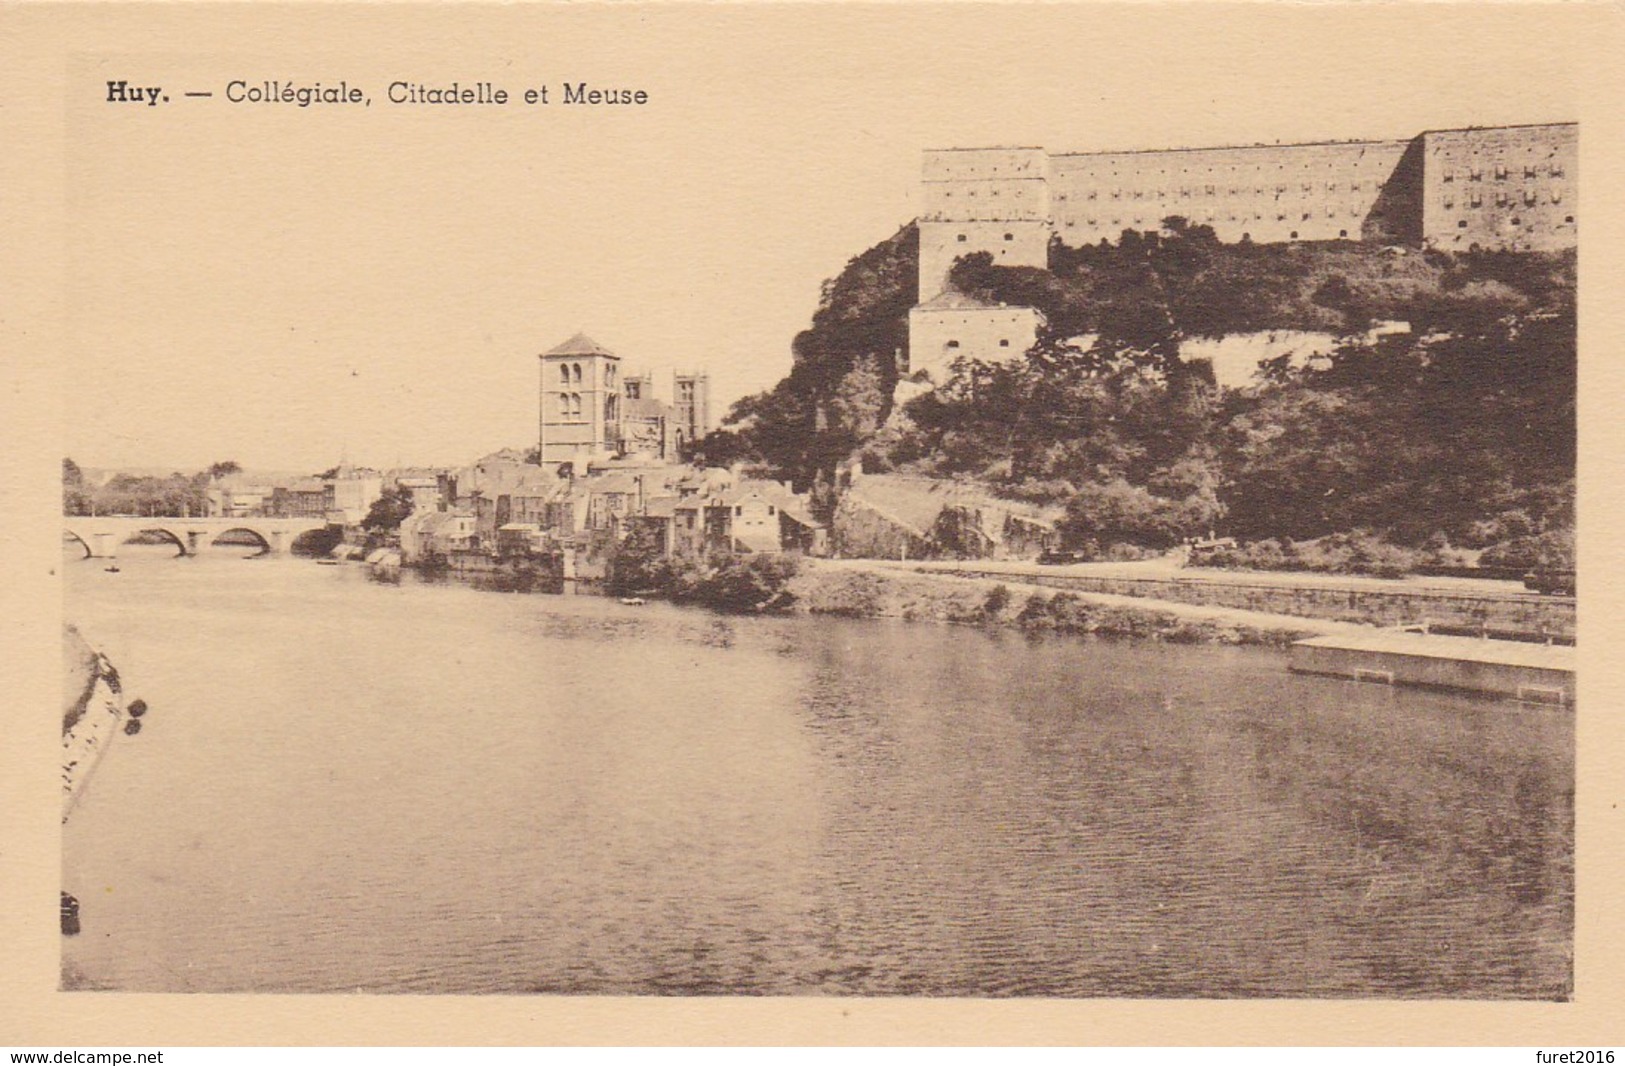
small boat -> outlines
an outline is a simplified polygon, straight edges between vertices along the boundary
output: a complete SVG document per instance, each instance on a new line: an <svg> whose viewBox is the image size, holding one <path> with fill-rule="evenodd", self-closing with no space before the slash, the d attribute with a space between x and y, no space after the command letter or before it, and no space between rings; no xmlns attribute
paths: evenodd
<svg viewBox="0 0 1625 1066"><path fill-rule="evenodd" d="M104 568L105 572L112 573L117 573L121 572L119 567L115 565L111 565Z"/></svg>
<svg viewBox="0 0 1625 1066"><path fill-rule="evenodd" d="M337 566L341 565L338 560L324 559L322 560L317 560L317 565L330 566Z"/></svg>
<svg viewBox="0 0 1625 1066"><path fill-rule="evenodd" d="M632 606L642 606L647 603L642 597L622 597L617 601L623 605Z"/></svg>

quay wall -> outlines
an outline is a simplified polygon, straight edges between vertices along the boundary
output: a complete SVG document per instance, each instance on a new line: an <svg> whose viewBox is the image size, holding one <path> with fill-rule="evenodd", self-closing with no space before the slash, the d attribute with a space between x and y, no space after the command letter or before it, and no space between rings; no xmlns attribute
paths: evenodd
<svg viewBox="0 0 1625 1066"><path fill-rule="evenodd" d="M1364 590L1240 583L1176 578L1133 578L1056 574L1014 574L957 567L953 573L971 577L1008 580L1073 591L1101 593L1312 618L1390 626L1427 623L1540 633L1571 640L1575 634L1575 599L1514 594L1505 596L1453 594L1434 591Z"/></svg>

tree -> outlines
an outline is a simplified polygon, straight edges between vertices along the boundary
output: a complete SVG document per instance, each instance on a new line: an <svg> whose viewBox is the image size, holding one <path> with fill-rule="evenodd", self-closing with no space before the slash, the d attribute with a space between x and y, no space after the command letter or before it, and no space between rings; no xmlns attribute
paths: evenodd
<svg viewBox="0 0 1625 1066"><path fill-rule="evenodd" d="M242 471L242 467L234 460L214 462L209 468L208 472L210 480L217 480Z"/></svg>
<svg viewBox="0 0 1625 1066"><path fill-rule="evenodd" d="M91 496L85 487L82 471L71 458L64 458L62 464L63 494L63 514L68 515L84 515L91 513Z"/></svg>
<svg viewBox="0 0 1625 1066"><path fill-rule="evenodd" d="M370 532L392 532L399 529L400 524L413 512L413 497L410 489L397 485L384 491L373 503L362 522L362 528Z"/></svg>

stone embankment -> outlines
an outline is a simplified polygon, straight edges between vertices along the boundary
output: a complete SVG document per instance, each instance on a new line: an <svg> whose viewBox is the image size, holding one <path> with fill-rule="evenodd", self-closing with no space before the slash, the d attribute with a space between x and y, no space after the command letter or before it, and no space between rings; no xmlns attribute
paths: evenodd
<svg viewBox="0 0 1625 1066"><path fill-rule="evenodd" d="M1350 622L1200 604L1160 601L1112 593L1071 591L1032 581L1022 574L963 575L959 572L915 570L895 563L863 560L806 560L788 587L798 611L853 617L878 617L1014 627L1022 629L1194 643L1250 644L1283 647L1303 638L1355 631L1362 628Z"/></svg>
<svg viewBox="0 0 1625 1066"><path fill-rule="evenodd" d="M912 568L969 577L1013 581L1082 593L1096 593L1366 625L1390 626L1423 624L1549 635L1560 642L1574 641L1577 604L1573 596L1542 596L1505 582L1436 580L1430 582L1309 574L1180 571L1153 572L1147 567L1122 567L1118 573L1103 568L1041 567L1028 564L969 562L936 562L907 564Z"/></svg>

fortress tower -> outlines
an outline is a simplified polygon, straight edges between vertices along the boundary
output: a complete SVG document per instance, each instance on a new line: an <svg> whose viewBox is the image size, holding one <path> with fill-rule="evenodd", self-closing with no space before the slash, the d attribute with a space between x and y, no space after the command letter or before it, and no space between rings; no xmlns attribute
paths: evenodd
<svg viewBox="0 0 1625 1066"><path fill-rule="evenodd" d="M996 265L1047 267L1051 225L1047 153L1038 148L928 150L924 155L922 213L919 219L919 303L910 313L908 373L941 378L956 358L993 362L1021 356L1036 338L1039 315L1032 309L990 305L952 290L948 277L956 258L978 252L990 253Z"/></svg>

